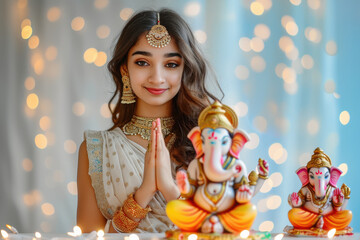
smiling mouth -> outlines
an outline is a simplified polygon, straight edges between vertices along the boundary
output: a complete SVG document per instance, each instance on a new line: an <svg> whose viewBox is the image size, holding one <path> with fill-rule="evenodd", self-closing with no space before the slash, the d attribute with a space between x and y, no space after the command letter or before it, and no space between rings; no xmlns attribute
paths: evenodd
<svg viewBox="0 0 360 240"><path fill-rule="evenodd" d="M163 89L151 88L146 88L146 90L152 94L157 95L159 95L165 92L167 89Z"/></svg>

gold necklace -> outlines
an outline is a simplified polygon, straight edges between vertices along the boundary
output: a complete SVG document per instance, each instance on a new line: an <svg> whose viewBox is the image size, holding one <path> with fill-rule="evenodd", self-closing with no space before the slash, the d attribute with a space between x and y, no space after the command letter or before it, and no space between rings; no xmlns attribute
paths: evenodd
<svg viewBox="0 0 360 240"><path fill-rule="evenodd" d="M139 135L144 139L150 141L151 133L152 122L158 118L145 117L141 117L134 115L133 116L131 120L131 121L125 124L122 129L125 135ZM167 117L163 118L160 118L161 124L162 133L165 139L170 133L175 122L173 117Z"/></svg>

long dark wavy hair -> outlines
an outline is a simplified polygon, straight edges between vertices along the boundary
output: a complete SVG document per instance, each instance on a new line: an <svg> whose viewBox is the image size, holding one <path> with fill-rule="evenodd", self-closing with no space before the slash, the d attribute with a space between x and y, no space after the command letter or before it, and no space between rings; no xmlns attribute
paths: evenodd
<svg viewBox="0 0 360 240"><path fill-rule="evenodd" d="M172 39L171 41L175 41L184 60L184 70L182 75L181 86L179 91L172 101L173 106L172 113L175 120L173 131L176 135L176 140L170 152L173 159L185 168L191 160L195 157L195 152L190 141L187 137L188 132L197 125L197 120L201 111L213 101L217 99L214 95L209 92L205 86L205 79L209 71L207 60L204 59L191 30L187 23L174 11L167 9L163 9L158 12L149 10L140 12L133 16L127 23L122 31L114 49L112 59L107 65L108 69L112 75L116 89L108 104L108 106L112 114L113 125L109 130L119 127L122 128L126 123L130 121L134 113L136 103L132 104L122 104L121 99L123 87L122 78L120 70L121 65L126 64L129 50L133 47L138 40L139 36L146 32L150 31L151 27L157 24L157 14L160 13L160 24L166 27ZM118 97L114 108L111 107L111 103ZM215 80L217 86L223 94L217 81Z"/></svg>

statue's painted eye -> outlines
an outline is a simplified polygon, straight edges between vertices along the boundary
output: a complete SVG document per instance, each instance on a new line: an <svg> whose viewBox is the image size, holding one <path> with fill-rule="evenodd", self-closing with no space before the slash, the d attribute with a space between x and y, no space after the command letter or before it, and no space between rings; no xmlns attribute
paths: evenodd
<svg viewBox="0 0 360 240"><path fill-rule="evenodd" d="M222 140L222 145L226 145L229 141L229 137L227 136L225 136Z"/></svg>
<svg viewBox="0 0 360 240"><path fill-rule="evenodd" d="M325 175L325 179L328 179L329 175L327 175L329 174Z"/></svg>
<svg viewBox="0 0 360 240"><path fill-rule="evenodd" d="M314 176L312 175L309 176L311 177L309 178L314 179Z"/></svg>

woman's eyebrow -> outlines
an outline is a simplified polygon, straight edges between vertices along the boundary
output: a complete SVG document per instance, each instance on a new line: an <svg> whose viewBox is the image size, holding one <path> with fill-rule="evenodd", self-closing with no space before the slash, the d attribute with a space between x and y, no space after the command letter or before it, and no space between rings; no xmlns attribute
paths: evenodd
<svg viewBox="0 0 360 240"><path fill-rule="evenodd" d="M153 55L149 52L143 51L137 51L133 53L132 56L137 55L151 56Z"/></svg>
<svg viewBox="0 0 360 240"><path fill-rule="evenodd" d="M177 52L172 52L164 54L164 57L169 58L173 57L177 57L182 58L181 54ZM137 51L133 53L132 56L137 55L138 55L151 56L149 57L153 56L152 53L145 51Z"/></svg>
<svg viewBox="0 0 360 240"><path fill-rule="evenodd" d="M176 52L171 52L173 53L168 53L164 54L164 57L170 58L171 57L177 57L182 58L181 54L180 54Z"/></svg>

